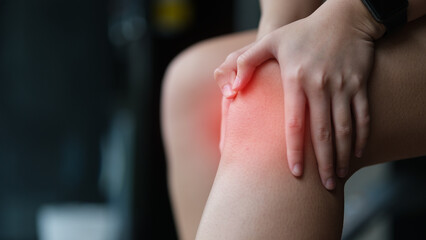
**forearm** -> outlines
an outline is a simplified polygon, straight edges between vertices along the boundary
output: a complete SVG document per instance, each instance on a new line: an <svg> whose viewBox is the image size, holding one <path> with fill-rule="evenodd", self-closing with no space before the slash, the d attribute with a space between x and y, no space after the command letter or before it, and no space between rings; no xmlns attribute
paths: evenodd
<svg viewBox="0 0 426 240"><path fill-rule="evenodd" d="M259 25L259 35L263 35L282 26L292 22L308 16L318 8L323 2L323 0L260 0L261 10L261 17Z"/></svg>
<svg viewBox="0 0 426 240"><path fill-rule="evenodd" d="M368 10L364 5L361 0L329 0L324 4L316 11L320 15L327 15L331 17L336 21L340 21L345 18L351 18L352 22L352 27L355 27L371 36L372 38L377 39L381 38L386 30L384 25L376 21ZM410 22L422 17L426 14L426 1L422 0L408 0L409 3L407 11L407 21Z"/></svg>

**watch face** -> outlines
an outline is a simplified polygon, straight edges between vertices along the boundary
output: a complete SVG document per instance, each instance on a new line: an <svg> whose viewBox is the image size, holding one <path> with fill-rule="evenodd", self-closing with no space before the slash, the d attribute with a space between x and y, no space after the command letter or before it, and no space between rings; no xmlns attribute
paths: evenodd
<svg viewBox="0 0 426 240"><path fill-rule="evenodd" d="M370 2L370 6L373 6L374 8L375 13L379 19L384 20L390 17L391 17L400 11L406 9L408 5L408 1L406 0L368 0L366 1Z"/></svg>

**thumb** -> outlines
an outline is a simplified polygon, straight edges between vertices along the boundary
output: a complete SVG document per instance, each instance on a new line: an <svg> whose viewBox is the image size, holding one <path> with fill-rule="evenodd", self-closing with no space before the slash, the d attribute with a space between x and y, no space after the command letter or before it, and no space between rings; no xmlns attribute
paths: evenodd
<svg viewBox="0 0 426 240"><path fill-rule="evenodd" d="M269 37L264 37L256 43L246 51L238 57L237 62L237 75L231 90L237 91L242 90L251 79L252 75L256 68L256 67L260 65L267 60L272 58L275 56L271 53L269 41Z"/></svg>

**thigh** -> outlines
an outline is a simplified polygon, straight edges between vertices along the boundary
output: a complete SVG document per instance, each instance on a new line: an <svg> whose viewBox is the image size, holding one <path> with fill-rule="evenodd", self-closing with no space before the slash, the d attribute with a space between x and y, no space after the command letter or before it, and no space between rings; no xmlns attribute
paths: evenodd
<svg viewBox="0 0 426 240"><path fill-rule="evenodd" d="M197 227L215 175L220 156L219 149L220 117L220 104L221 94L213 77L214 69L222 63L228 54L255 40L256 31L250 31L207 40L190 47L173 60L166 72L162 95L162 127L167 159L169 187L176 224L181 239L194 239Z"/></svg>
<svg viewBox="0 0 426 240"><path fill-rule="evenodd" d="M383 39L377 43L375 63L368 85L371 131L364 157L360 159L352 159L353 172L362 167L378 163L426 155L426 44L426 16L408 25L397 34Z"/></svg>

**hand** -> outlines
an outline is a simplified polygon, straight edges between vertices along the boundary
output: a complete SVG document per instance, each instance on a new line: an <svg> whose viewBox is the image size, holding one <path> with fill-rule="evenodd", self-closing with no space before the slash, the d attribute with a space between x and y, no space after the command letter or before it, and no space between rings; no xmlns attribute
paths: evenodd
<svg viewBox="0 0 426 240"><path fill-rule="evenodd" d="M287 1L265 0L260 0L261 12L261 16L257 33L257 41L269 33L287 24L308 16L322 4L323 0L291 0ZM237 92L232 89L232 84L237 71L237 58L255 43L252 43L228 55L228 56L223 64L215 70L214 76L220 87L223 95L227 98L234 98Z"/></svg>
<svg viewBox="0 0 426 240"><path fill-rule="evenodd" d="M257 40L282 26L305 17L309 15L322 4L322 0L300 0L286 1L264 0L260 1L262 12L262 16L258 27ZM222 119L225 119L232 99L236 94L238 92L232 89L232 84L237 72L237 58L254 44L254 42L236 51L229 55L221 66L215 70L214 76L219 85L224 96L222 100ZM221 152L223 148L226 125L223 120L221 123L221 130L219 148Z"/></svg>
<svg viewBox="0 0 426 240"><path fill-rule="evenodd" d="M222 93L224 97L229 99L235 97L238 92L232 89L232 85L236 75L237 71L237 60L244 52L252 47L255 43L252 43L228 55L223 64L216 69L214 73L214 77L221 89ZM257 39L261 38L265 35L280 27L280 26L264 20L263 21L263 17L260 23L258 30Z"/></svg>
<svg viewBox="0 0 426 240"><path fill-rule="evenodd" d="M311 136L318 163L320 175L324 186L330 190L334 189L336 184L333 150L336 150L337 175L343 178L348 174L352 139L352 113L354 116L356 129L355 156L361 157L369 132L369 118L366 85L366 81L369 76L373 61L374 51L374 39L382 35L384 31L383 26L377 24L360 1L337 1L329 0L314 13L308 17L280 28L266 35L248 47L231 54L222 66L216 70L216 78L220 87L226 90L223 95L228 98L232 98L248 83L255 68L270 58L276 58L280 65L284 88L287 156L290 169L295 176L301 176L303 172L303 141L305 121L305 107L309 107L311 127ZM237 73L236 79L228 78L230 70Z"/></svg>

